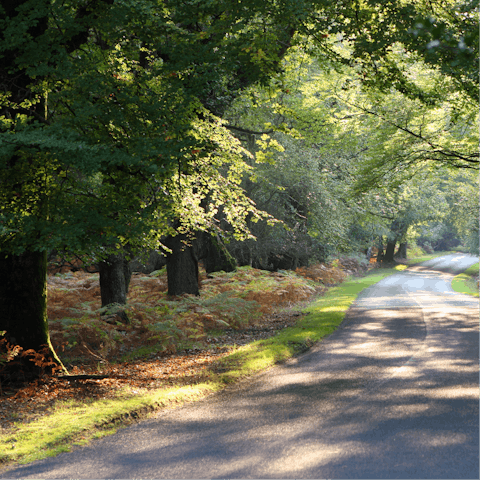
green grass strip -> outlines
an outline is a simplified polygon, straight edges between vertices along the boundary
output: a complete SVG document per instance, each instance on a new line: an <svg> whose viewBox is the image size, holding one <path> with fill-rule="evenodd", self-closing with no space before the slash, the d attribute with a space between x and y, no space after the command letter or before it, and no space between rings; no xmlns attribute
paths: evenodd
<svg viewBox="0 0 480 480"><path fill-rule="evenodd" d="M479 263L477 263L468 268L466 271L454 277L451 284L454 291L474 296L479 298L479 290L476 278L478 278L479 272Z"/></svg>
<svg viewBox="0 0 480 480"><path fill-rule="evenodd" d="M72 446L86 444L92 439L115 433L116 429L122 424L143 416L148 412L161 407L176 406L185 402L199 399L219 388L212 384L197 385L159 390L149 394L135 395L130 392L126 392L118 398L113 400L100 400L83 403L74 400L57 404L54 410L51 414L29 423L17 423L15 431L0 438L0 464L13 462L28 463L38 459L53 456L66 451L70 451Z"/></svg>
<svg viewBox="0 0 480 480"><path fill-rule="evenodd" d="M334 331L341 323L349 307L363 289L376 283L387 276L407 268L404 264L394 268L377 270L362 278L352 279L329 290L326 295L313 302L305 310L306 316L295 326L284 330L270 339L257 341L239 348L221 360L220 368L224 372L213 374L203 383L186 387L158 390L153 393L135 395L128 391L114 400L101 400L83 403L77 401L65 402L56 406L53 413L28 423L18 423L14 432L0 437L0 462L5 464L26 463L70 450L75 445L83 445L96 438L114 433L119 426L135 419L145 416L154 409L172 406L199 399L219 390L226 385L271 367L278 363L306 350L313 344Z"/></svg>

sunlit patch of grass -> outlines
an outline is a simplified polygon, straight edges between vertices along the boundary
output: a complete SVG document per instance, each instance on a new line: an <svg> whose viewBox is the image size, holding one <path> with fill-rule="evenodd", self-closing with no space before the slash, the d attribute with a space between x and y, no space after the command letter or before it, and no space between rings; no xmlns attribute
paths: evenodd
<svg viewBox="0 0 480 480"><path fill-rule="evenodd" d="M132 395L126 391L115 400L99 400L86 403L73 400L66 402L58 403L53 413L29 423L19 423L15 425L14 431L7 435L3 435L0 440L0 462L5 463L15 461L19 463L28 463L38 459L54 456L62 452L70 451L73 445L86 445L90 440L114 433L120 424L124 424L146 416L157 407L176 406L185 402L201 398L217 389L215 385L202 384L191 386L159 390L146 394Z"/></svg>
<svg viewBox="0 0 480 480"><path fill-rule="evenodd" d="M454 277L451 284L454 291L461 293L467 294L472 296L479 297L479 287L478 283L479 271L479 263L477 263L468 268L466 271Z"/></svg>

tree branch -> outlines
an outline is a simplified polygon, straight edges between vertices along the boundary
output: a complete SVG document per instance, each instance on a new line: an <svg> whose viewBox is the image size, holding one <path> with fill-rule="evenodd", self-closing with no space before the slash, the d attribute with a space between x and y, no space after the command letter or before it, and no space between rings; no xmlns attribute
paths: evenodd
<svg viewBox="0 0 480 480"><path fill-rule="evenodd" d="M253 135L257 135L270 134L274 132L274 130L260 131L256 131L243 128L231 125L225 125L225 127L231 130L234 130L239 132Z"/></svg>

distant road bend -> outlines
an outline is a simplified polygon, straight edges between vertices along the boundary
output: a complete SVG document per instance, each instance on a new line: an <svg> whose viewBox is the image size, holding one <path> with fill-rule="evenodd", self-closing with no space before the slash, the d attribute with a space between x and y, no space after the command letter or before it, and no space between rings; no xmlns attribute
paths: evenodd
<svg viewBox="0 0 480 480"><path fill-rule="evenodd" d="M90 446L6 472L3 478L408 478L479 479L479 333L479 299L453 292L450 283L452 276L478 261L476 257L458 254L443 256L389 277L362 292L340 328L306 354L244 382L222 393L174 410L160 412L157 417L127 428L112 436L96 441Z"/></svg>

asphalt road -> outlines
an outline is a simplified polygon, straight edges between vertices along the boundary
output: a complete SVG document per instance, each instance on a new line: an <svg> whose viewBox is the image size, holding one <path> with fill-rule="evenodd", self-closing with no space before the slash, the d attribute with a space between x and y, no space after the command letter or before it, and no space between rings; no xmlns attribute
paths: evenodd
<svg viewBox="0 0 480 480"><path fill-rule="evenodd" d="M339 329L308 353L200 402L161 413L155 418L124 429L115 435L96 441L90 446L6 472L2 478L380 478L479 479L479 333L479 299L453 293L450 284L452 276L479 260L474 257L460 254L445 256L387 278L363 292Z"/></svg>

